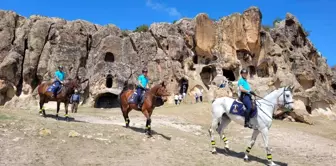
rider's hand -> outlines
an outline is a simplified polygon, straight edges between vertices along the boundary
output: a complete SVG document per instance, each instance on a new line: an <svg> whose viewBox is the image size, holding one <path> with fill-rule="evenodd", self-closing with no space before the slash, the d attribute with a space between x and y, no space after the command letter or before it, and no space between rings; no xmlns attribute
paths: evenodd
<svg viewBox="0 0 336 166"><path fill-rule="evenodd" d="M250 91L250 94L255 96L256 95L254 91Z"/></svg>

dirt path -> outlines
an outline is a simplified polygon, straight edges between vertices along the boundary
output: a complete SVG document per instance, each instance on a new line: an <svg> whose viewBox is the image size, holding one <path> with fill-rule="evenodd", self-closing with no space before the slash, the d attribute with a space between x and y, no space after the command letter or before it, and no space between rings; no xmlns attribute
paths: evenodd
<svg viewBox="0 0 336 166"><path fill-rule="evenodd" d="M80 108L78 114L70 114L75 120L71 122L57 121L51 116L47 118L38 117L36 110L7 110L0 107L0 165L105 165L204 165L262 165L266 163L262 139L258 137L257 142L251 152L251 162L247 163L242 160L243 152L250 138L252 131L232 122L225 132L230 142L231 152L227 154L222 151L223 144L216 135L217 144L219 153L215 155L211 154L210 142L207 130L209 126L211 116L208 104L172 106L155 109L152 119L152 128L155 134L152 138L148 138L142 133L145 125L145 117L139 112L130 112L131 125L129 129L124 128L124 122L119 109L112 109L106 110L87 108ZM336 151L336 122L316 119L316 125L312 126L289 122L275 121L270 132L270 146L273 151L273 157L276 162L281 165L335 165ZM55 110L47 111L47 114L55 114Z"/></svg>

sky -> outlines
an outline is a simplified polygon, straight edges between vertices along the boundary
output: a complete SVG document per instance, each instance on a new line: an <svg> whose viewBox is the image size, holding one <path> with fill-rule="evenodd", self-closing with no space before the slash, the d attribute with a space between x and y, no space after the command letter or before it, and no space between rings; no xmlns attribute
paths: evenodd
<svg viewBox="0 0 336 166"><path fill-rule="evenodd" d="M273 20L277 18L285 18L287 11L296 16L306 30L311 32L309 38L315 46L327 59L327 63L331 66L336 65L336 56L333 50L336 46L334 41L336 38L336 0L280 0L276 1L262 0L208 0L204 1L198 0L191 1L183 0L55 0L51 1L43 0L1 0L0 9L5 10L11 10L23 16L28 17L35 14L51 17L59 17L68 20L73 20L80 19L89 21L100 25L113 24L117 25L119 28L133 30L138 26L144 24L149 25L154 22L172 22L180 18L185 17L193 18L199 13L207 13L211 18L218 19L236 12L241 13L251 6L257 6L261 10L263 17L262 24L267 25L272 25Z"/></svg>

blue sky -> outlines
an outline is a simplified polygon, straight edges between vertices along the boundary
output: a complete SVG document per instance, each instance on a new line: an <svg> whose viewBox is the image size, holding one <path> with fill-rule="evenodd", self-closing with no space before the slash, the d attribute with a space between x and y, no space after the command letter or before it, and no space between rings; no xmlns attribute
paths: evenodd
<svg viewBox="0 0 336 166"><path fill-rule="evenodd" d="M199 13L203 12L208 13L210 17L216 19L237 12L241 13L249 7L254 6L259 7L263 15L263 24L272 25L273 20L278 17L284 18L287 12L294 14L304 26L307 30L311 32L309 37L320 52L326 57L329 65L336 65L336 56L334 52L336 35L335 33L336 27L336 0L281 0L277 1L255 0L236 0L232 1L222 0L208 0L204 1L198 0L194 1L180 0L55 0L51 1L43 0L1 0L0 9L8 10L12 10L23 16L29 17L30 15L37 14L45 16L60 17L68 20L83 19L95 23L103 25L111 23L116 25L122 29L133 29L137 26L143 24L150 24L154 22L171 22L182 17L188 17L193 18Z"/></svg>

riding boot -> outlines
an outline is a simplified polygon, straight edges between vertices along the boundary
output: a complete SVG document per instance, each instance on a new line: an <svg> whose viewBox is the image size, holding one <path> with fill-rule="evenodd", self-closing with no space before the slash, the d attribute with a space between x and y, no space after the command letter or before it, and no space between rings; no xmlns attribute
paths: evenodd
<svg viewBox="0 0 336 166"><path fill-rule="evenodd" d="M244 127L247 128L245 127L252 128L251 124L249 123L250 117L249 113L246 111L245 112L245 120Z"/></svg>

